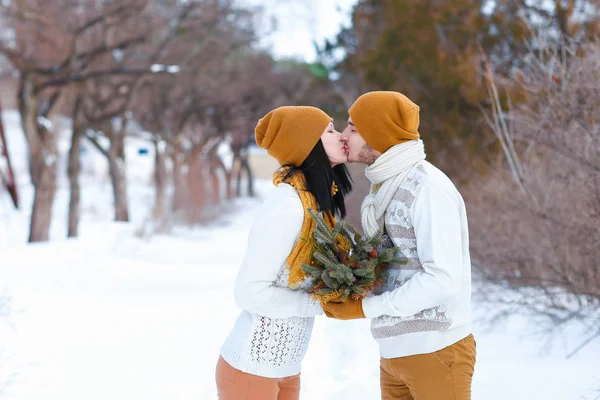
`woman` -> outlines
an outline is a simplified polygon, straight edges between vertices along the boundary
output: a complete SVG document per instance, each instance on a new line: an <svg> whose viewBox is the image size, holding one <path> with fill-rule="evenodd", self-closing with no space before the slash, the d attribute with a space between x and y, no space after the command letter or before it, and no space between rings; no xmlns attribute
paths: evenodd
<svg viewBox="0 0 600 400"><path fill-rule="evenodd" d="M312 237L314 223L307 210L321 211L330 225L335 224L334 213L344 217L346 213L344 198L351 190L351 180L345 165L346 157L339 132L335 131L331 118L318 108L289 106L275 109L259 121L255 130L256 142L283 166L274 174L273 181L276 186L267 196L255 219L250 231L247 248L235 285L235 301L242 311L221 350L216 372L219 400L295 400L299 398L301 364L307 349L315 317L322 314L321 305L306 291L311 285L311 281L301 269L302 263L309 263L312 255L311 246L305 239Z"/></svg>

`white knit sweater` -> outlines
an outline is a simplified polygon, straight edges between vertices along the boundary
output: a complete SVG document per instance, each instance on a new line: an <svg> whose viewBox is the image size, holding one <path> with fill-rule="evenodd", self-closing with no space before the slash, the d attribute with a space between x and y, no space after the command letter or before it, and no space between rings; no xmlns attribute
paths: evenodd
<svg viewBox="0 0 600 400"><path fill-rule="evenodd" d="M435 352L458 341L471 334L471 263L469 251L469 237L466 211L463 199L448 177L427 161L421 161L408 175L396 192L385 213L385 231L409 262L390 266L387 281L373 292L374 296L366 298L363 302L363 309L367 318L372 318L372 332L380 347L380 355L385 358L393 358Z"/></svg>
<svg viewBox="0 0 600 400"><path fill-rule="evenodd" d="M323 313L319 303L312 300L310 294L305 290L312 284L308 279L296 290L291 290L287 285L289 273L287 266L286 259L298 240L304 216L304 210L298 194L294 188L286 184L281 184L268 194L251 227L246 252L236 280L235 289L235 301L242 310L232 330L221 349L220 354L233 367L244 372L268 378L281 378L298 374L310 340L315 316Z"/></svg>

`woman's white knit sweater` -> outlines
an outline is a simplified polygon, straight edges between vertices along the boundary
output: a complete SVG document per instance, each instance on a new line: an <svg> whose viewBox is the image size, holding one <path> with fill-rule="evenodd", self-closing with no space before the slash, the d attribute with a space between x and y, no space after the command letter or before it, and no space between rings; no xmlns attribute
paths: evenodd
<svg viewBox="0 0 600 400"><path fill-rule="evenodd" d="M306 289L310 287L311 281L307 279L297 290L290 289L287 285L289 273L286 260L299 238L304 216L304 211L299 195L291 185L281 184L268 194L257 214L250 230L246 253L237 277L235 287L235 302L242 310L232 330L221 349L220 354L232 367L247 373L270 378L280 378L298 374L311 336L315 315L323 314L319 303L312 300Z"/></svg>

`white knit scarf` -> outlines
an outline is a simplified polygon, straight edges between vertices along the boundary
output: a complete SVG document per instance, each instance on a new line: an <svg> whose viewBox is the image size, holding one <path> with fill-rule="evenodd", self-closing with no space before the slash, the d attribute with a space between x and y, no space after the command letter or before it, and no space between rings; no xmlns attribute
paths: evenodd
<svg viewBox="0 0 600 400"><path fill-rule="evenodd" d="M400 144L394 146L378 157L376 161L365 169L365 176L371 181L371 188L370 193L364 200L361 207L361 215L363 230L368 237L371 237L383 230L384 214L394 195L411 170L423 160L425 159L425 154L423 140L413 140ZM380 185L378 189L376 185Z"/></svg>

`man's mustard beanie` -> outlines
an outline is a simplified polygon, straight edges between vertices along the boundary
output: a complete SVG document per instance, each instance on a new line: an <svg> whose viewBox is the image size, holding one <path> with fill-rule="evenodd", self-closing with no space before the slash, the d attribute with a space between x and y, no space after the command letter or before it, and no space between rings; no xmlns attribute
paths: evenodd
<svg viewBox="0 0 600 400"><path fill-rule="evenodd" d="M349 110L349 114L358 132L373 149L383 153L393 146L411 140L416 140L421 137L418 131L419 123L419 107L403 94L389 91L377 91L364 94L357 99Z"/></svg>
<svg viewBox="0 0 600 400"><path fill-rule="evenodd" d="M315 146L330 122L332 122L332 118L316 107L304 106L284 106L269 112L266 116L259 120L255 130L256 143L262 148L267 150L268 154L274 158L282 165L300 166Z"/></svg>

